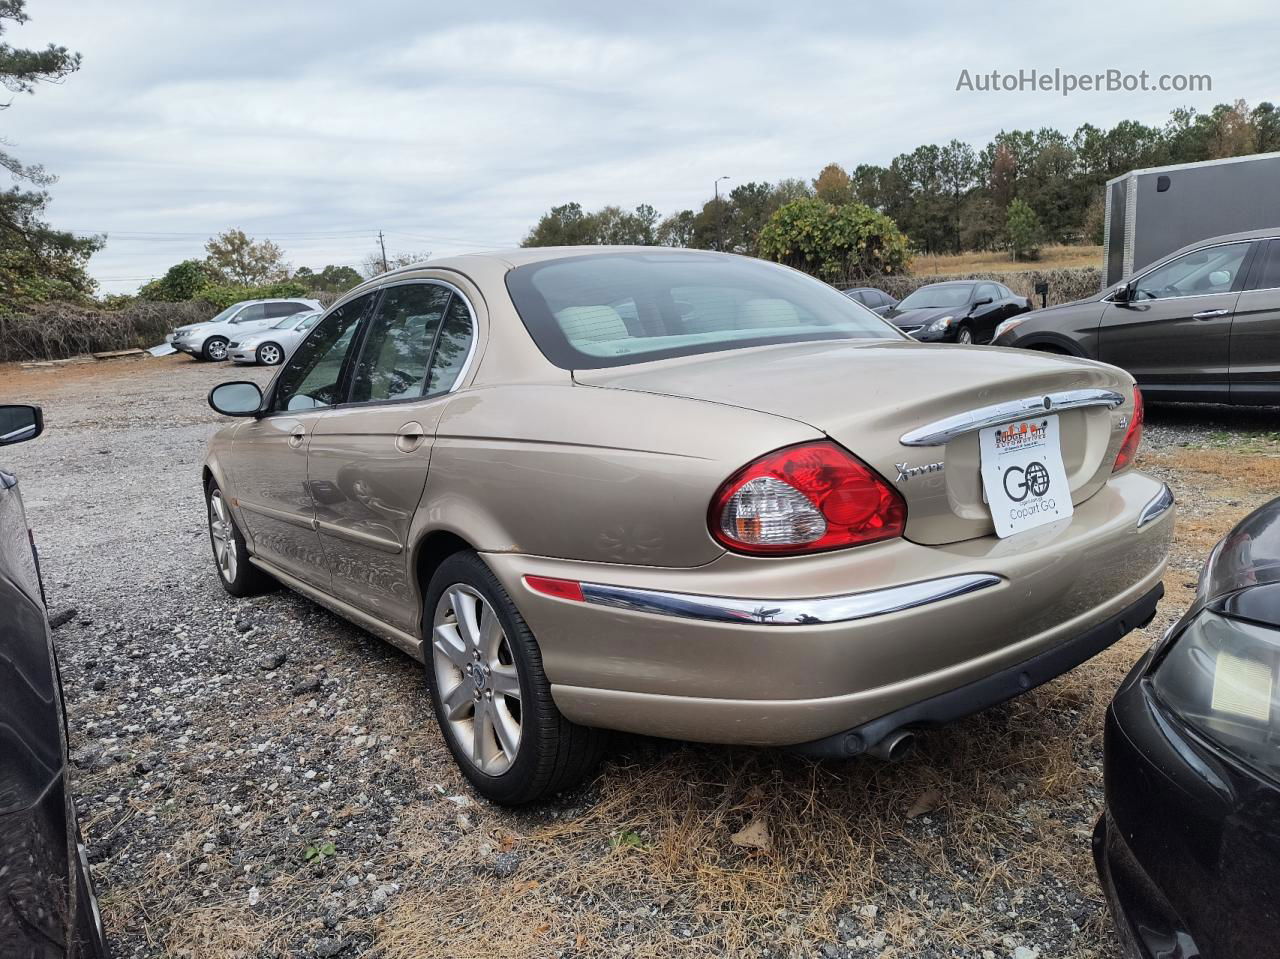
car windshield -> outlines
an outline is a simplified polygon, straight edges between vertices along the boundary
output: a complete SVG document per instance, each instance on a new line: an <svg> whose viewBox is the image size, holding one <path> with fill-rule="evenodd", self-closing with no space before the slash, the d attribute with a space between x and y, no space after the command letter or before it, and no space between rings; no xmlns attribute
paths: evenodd
<svg viewBox="0 0 1280 959"><path fill-rule="evenodd" d="M234 315L243 304L237 303L227 308L216 315L207 322L214 323L224 321Z"/></svg>
<svg viewBox="0 0 1280 959"><path fill-rule="evenodd" d="M283 330L292 329L296 327L304 320L317 314L305 312L285 317L271 328L278 330Z"/></svg>
<svg viewBox="0 0 1280 959"><path fill-rule="evenodd" d="M829 285L780 266L753 259L674 252L595 254L546 261L517 268L507 274L507 284L514 303L531 336L549 360L564 369L594 369L751 346L834 339L902 339L903 333Z"/></svg>
<svg viewBox="0 0 1280 959"><path fill-rule="evenodd" d="M968 284L953 285L948 284L920 288L905 298L896 306L899 312L916 309L957 307L966 305L969 301L973 287Z"/></svg>

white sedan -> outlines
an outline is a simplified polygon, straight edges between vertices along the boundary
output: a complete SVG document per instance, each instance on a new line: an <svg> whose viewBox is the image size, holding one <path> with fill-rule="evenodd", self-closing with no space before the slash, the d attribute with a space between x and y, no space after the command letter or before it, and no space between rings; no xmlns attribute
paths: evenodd
<svg viewBox="0 0 1280 959"><path fill-rule="evenodd" d="M227 355L235 363L273 366L282 363L293 351L324 313L319 310L297 314L287 317L268 329L254 332L228 344Z"/></svg>

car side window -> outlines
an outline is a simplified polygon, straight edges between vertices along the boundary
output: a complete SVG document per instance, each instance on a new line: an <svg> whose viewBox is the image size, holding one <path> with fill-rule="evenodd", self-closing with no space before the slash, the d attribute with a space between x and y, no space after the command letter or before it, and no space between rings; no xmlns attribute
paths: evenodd
<svg viewBox="0 0 1280 959"><path fill-rule="evenodd" d="M265 305L265 318L280 318L292 315L300 311L300 305L292 303L270 303Z"/></svg>
<svg viewBox="0 0 1280 959"><path fill-rule="evenodd" d="M267 317L266 304L253 304L246 307L231 320L232 324L239 324L263 319Z"/></svg>
<svg viewBox="0 0 1280 959"><path fill-rule="evenodd" d="M989 299L993 303L999 301L1002 297L995 284L987 283L978 286L975 295L975 301L983 299Z"/></svg>
<svg viewBox="0 0 1280 959"><path fill-rule="evenodd" d="M433 395L445 392L453 388L462 371L470 351L474 333L472 316L464 298L455 294L449 305L432 360L427 393Z"/></svg>
<svg viewBox="0 0 1280 959"><path fill-rule="evenodd" d="M376 313L371 319L359 360L354 369L351 402L375 402L423 396L427 383L432 349L452 293L449 288L437 284L413 283L388 288Z"/></svg>
<svg viewBox="0 0 1280 959"><path fill-rule="evenodd" d="M1269 241L1259 269L1255 273L1254 279L1250 284L1250 289L1261 290L1276 289L1280 288L1280 241L1274 240Z"/></svg>
<svg viewBox="0 0 1280 959"><path fill-rule="evenodd" d="M361 320L378 294L369 293L348 302L324 316L286 362L276 382L272 405L274 411L311 409L332 405L341 401L341 382L344 363L354 341Z"/></svg>
<svg viewBox="0 0 1280 959"><path fill-rule="evenodd" d="M1190 252L1152 271L1136 281L1134 300L1161 299L1229 292L1235 287L1250 246L1248 242L1217 246Z"/></svg>
<svg viewBox="0 0 1280 959"><path fill-rule="evenodd" d="M885 306L889 304L889 299L883 292L875 290L866 291L866 297L865 301L868 306L873 308L877 308Z"/></svg>

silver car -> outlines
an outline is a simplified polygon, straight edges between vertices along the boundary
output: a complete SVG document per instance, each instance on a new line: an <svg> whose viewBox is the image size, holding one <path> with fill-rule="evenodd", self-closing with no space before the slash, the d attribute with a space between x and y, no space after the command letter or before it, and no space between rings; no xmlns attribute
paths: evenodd
<svg viewBox="0 0 1280 959"><path fill-rule="evenodd" d="M226 360L229 342L248 333L268 328L284 317L320 309L322 305L315 299L294 298L290 299L266 299L242 301L233 305L206 322L186 325L175 329L169 343L178 351L187 353L198 359L215 361Z"/></svg>
<svg viewBox="0 0 1280 959"><path fill-rule="evenodd" d="M277 366L290 356L309 331L323 315L323 311L317 310L289 316L268 328L228 343L228 356L234 363Z"/></svg>

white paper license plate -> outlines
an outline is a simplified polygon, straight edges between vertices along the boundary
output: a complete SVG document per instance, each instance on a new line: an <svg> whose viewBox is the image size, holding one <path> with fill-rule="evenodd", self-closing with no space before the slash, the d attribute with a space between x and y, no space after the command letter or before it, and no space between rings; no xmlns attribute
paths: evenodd
<svg viewBox="0 0 1280 959"><path fill-rule="evenodd" d="M981 473L985 497L991 511L997 535L1003 537L1072 516L1073 509L1061 453L1058 416L1046 415L982 430L980 434L980 453Z"/></svg>

